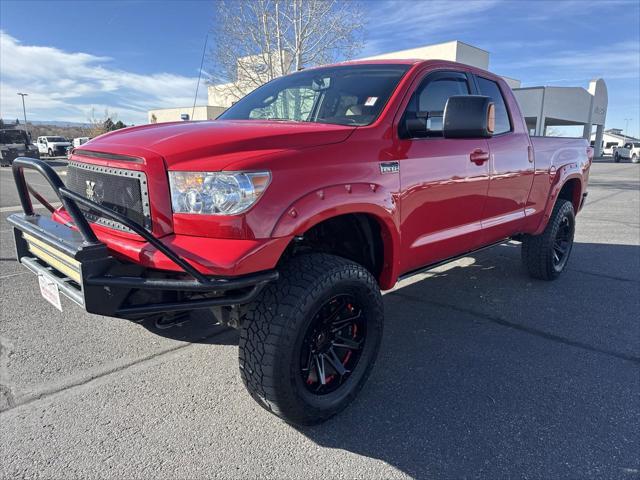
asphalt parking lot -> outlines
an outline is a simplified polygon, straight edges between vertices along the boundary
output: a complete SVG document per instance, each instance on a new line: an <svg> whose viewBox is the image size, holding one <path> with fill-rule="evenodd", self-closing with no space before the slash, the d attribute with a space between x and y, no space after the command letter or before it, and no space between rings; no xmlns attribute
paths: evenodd
<svg viewBox="0 0 640 480"><path fill-rule="evenodd" d="M3 478L371 478L640 478L640 169L637 164L602 162L593 164L587 205L578 217L576 241L567 272L553 284L531 280L519 265L519 245L510 242L411 279L385 295L386 331L376 369L356 402L345 412L324 425L296 430L257 407L243 388L237 370L237 333L217 326L209 313L199 313L183 325L161 331L147 325L90 315L64 298L62 314L39 297L36 278L14 261L12 233L5 217L19 209L9 169L1 169L0 275L2 316L0 326L0 461ZM27 174L34 184L45 184L35 173Z"/></svg>

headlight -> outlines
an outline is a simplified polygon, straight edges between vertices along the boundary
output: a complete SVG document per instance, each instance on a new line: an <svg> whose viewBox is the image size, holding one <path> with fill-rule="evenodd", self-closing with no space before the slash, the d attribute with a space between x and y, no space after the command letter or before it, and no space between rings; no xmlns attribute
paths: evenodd
<svg viewBox="0 0 640 480"><path fill-rule="evenodd" d="M240 213L246 210L254 204L266 189L270 182L270 172L169 172L169 178L172 201L173 213L186 213L216 215L231 215Z"/></svg>

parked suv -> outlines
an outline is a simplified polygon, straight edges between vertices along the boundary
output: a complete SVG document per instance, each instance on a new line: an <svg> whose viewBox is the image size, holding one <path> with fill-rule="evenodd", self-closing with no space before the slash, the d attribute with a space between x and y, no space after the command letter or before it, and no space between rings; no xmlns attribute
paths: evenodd
<svg viewBox="0 0 640 480"><path fill-rule="evenodd" d="M620 147L618 147L615 149L613 154L615 162L620 162L621 159L630 159L632 163L640 163L640 142L629 142Z"/></svg>
<svg viewBox="0 0 640 480"><path fill-rule="evenodd" d="M441 61L387 60L355 62L306 70L275 79L238 101L215 121L166 123L127 128L98 137L73 151L64 184L49 164L21 158L13 166L24 213L11 215L19 261L39 276L42 295L60 309L60 292L91 313L137 320L151 317L164 324L178 313L213 308L219 322L240 329L239 372L250 394L260 405L293 424L320 423L345 408L357 395L372 370L381 342L385 312L380 291L392 288L401 277L512 238L522 242L522 262L532 278L555 280L566 268L572 248L577 214L584 204L593 152L586 140L544 137L530 138L513 93L502 78L471 66ZM23 169L37 169L58 193L63 205L47 216L34 214ZM557 288L558 296L571 294Z"/></svg>
<svg viewBox="0 0 640 480"><path fill-rule="evenodd" d="M47 155L50 157L58 156L62 156L66 155L66 150L71 144L66 138L58 136L40 136L37 140L37 145L40 155Z"/></svg>

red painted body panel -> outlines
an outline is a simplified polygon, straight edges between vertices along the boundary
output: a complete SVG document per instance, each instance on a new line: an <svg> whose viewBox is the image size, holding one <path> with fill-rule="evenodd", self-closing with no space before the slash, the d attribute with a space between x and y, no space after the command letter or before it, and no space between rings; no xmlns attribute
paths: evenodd
<svg viewBox="0 0 640 480"><path fill-rule="evenodd" d="M580 181L579 199L586 188L589 164L585 140L530 140L513 94L501 78L472 67L444 61L385 61L368 63L404 63L411 66L375 123L362 127L290 122L230 121L184 122L135 127L101 136L82 146L83 150L139 157L141 162L110 161L74 154L72 160L144 171L148 180L154 233L205 274L235 276L275 267L291 239L330 217L350 213L369 214L380 226L384 248L384 266L378 282L383 289L391 288L401 274L519 233L536 233L545 227L550 209L564 182L576 178ZM411 94L427 73L440 69L479 73L500 83L512 118L513 131L493 138L463 140L436 138L417 140L400 139L397 126ZM229 216L172 214L167 174L169 170L206 171L271 171L272 182L258 202L244 214ZM116 255L152 268L176 271L176 267L137 236L94 225L95 233ZM489 161L477 166L468 156L477 148L490 153ZM400 173L381 173L380 162L398 161ZM53 217L64 223L69 218L62 210ZM532 147L536 158L528 154Z"/></svg>

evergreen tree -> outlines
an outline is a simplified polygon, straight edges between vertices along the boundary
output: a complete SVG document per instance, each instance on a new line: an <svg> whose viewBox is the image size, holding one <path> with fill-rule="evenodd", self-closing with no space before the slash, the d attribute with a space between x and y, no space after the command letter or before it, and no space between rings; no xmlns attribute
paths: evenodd
<svg viewBox="0 0 640 480"><path fill-rule="evenodd" d="M103 127L105 132L109 132L115 130L116 128L114 122L110 119L112 118L107 118L104 122Z"/></svg>

